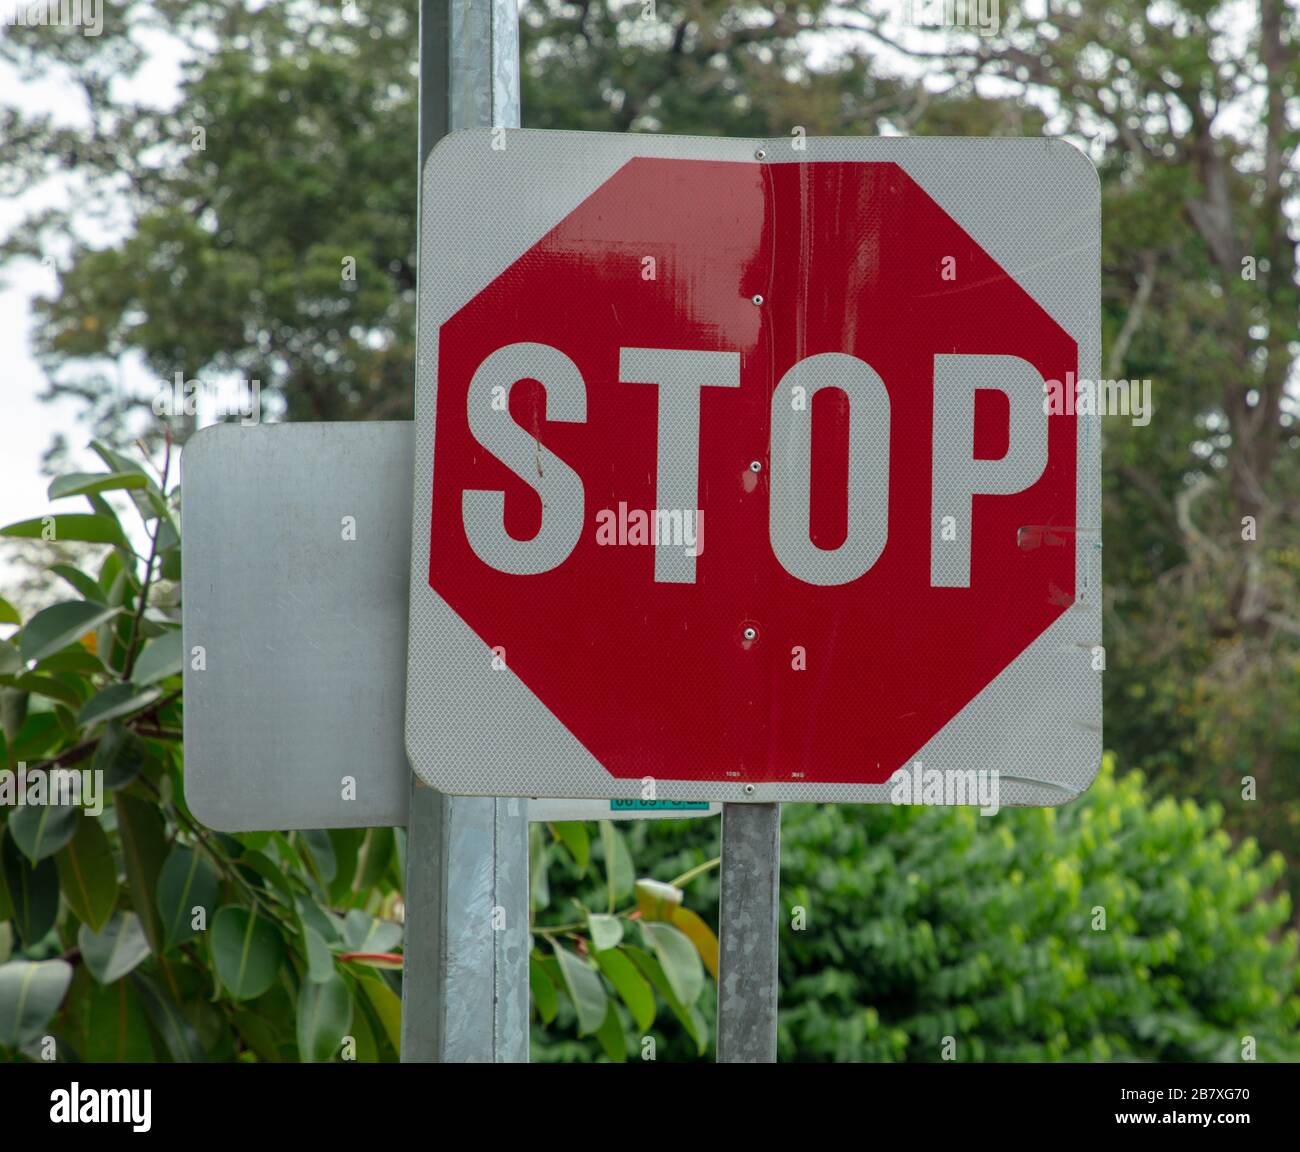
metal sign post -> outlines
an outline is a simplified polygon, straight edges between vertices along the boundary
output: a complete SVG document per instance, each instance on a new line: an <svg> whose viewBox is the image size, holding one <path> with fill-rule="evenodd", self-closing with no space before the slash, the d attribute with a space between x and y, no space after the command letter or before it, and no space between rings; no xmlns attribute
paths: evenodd
<svg viewBox="0 0 1300 1152"><path fill-rule="evenodd" d="M449 796L433 791L411 775L407 830L405 963L403 985L401 1058L405 1062L519 1062L528 1060L528 800ZM516 127L519 122L518 20L515 0L420 0L419 157L422 182L425 161L438 140L451 131L471 127Z"/></svg>
<svg viewBox="0 0 1300 1152"><path fill-rule="evenodd" d="M727 803L723 809L717 1021L717 1062L775 1063L777 1035L780 846L780 805Z"/></svg>

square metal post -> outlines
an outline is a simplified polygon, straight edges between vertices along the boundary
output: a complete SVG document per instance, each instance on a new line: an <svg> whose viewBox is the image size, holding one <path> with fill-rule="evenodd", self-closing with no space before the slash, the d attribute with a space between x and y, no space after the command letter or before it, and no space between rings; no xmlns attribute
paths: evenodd
<svg viewBox="0 0 1300 1152"><path fill-rule="evenodd" d="M402 1014L402 1061L407 1062L520 1062L528 1060L528 828L526 800L446 796L423 786L412 773L408 823L405 895L406 932ZM420 0L419 131L420 179L429 153L443 135L460 128L519 125L518 18L516 0Z"/></svg>

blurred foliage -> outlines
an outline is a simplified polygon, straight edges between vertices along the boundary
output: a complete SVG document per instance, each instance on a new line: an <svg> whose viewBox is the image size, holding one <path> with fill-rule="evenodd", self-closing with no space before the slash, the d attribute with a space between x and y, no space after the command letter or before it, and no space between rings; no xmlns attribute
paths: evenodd
<svg viewBox="0 0 1300 1152"><path fill-rule="evenodd" d="M941 1061L944 1037L954 1037L957 1061L1239 1061L1244 1037L1253 1037L1259 1061L1300 1060L1300 969L1289 895L1278 887L1284 863L1277 853L1265 859L1253 840L1232 843L1217 806L1152 799L1140 773L1118 776L1110 757L1086 795L1058 809L1005 809L987 819L972 809L788 805L782 811L779 1056L782 1061ZM660 858L658 875L684 870L718 851L718 821L642 824L628 832L636 859ZM592 1048L540 1029L533 1034L535 1060L591 1060ZM713 873L692 884L692 897L716 908L717 878ZM691 1052L676 1044L667 1058L691 1059Z"/></svg>

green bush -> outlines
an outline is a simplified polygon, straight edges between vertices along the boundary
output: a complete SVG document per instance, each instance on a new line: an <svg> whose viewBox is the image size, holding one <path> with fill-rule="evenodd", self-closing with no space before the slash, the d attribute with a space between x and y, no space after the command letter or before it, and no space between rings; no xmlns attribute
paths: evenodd
<svg viewBox="0 0 1300 1152"><path fill-rule="evenodd" d="M944 1037L955 1038L954 1059L976 1061L1236 1061L1252 1036L1261 1062L1300 1059L1300 990L1288 895L1271 894L1284 868L1279 855L1262 861L1253 840L1232 845L1219 808L1165 799L1151 805L1138 773L1118 778L1109 759L1087 795L1059 809L1006 810L988 820L967 809L793 807L783 819L783 901L780 1057L806 1061L934 1061L943 1058ZM806 909L805 930L790 929L791 909Z"/></svg>

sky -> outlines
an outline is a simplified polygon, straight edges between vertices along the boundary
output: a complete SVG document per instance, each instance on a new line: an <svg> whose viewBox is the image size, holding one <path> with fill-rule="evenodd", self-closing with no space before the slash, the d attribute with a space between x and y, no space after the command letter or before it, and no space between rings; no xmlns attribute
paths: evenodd
<svg viewBox="0 0 1300 1152"><path fill-rule="evenodd" d="M28 259L0 268L0 525L44 515L51 510L85 511L83 500L67 500L62 507L51 506L46 494L50 478L42 470L42 457L57 433L63 433L74 450L74 463L88 471L102 470L102 465L85 447L90 435L76 419L79 406L71 399L49 404L39 400L47 385L45 374L34 358L32 345L37 321L32 309L33 299L54 294L57 284L56 269ZM0 60L0 104L19 104L33 111L47 112L69 126L85 122L85 110L80 98L69 100L67 87L56 74L24 79L12 66ZM117 81L116 89L124 96L166 105L176 98L183 56L178 45L160 33L143 33L140 38L150 49L150 59L135 78ZM67 204L69 193L65 180L49 180L13 198L0 198L0 235L6 235L33 209L50 204ZM130 385L146 395L149 383L143 372L125 368ZM0 0L0 25L13 12L18 0ZM0 547L0 593L11 570ZM48 34L68 35L64 29L49 29Z"/></svg>

